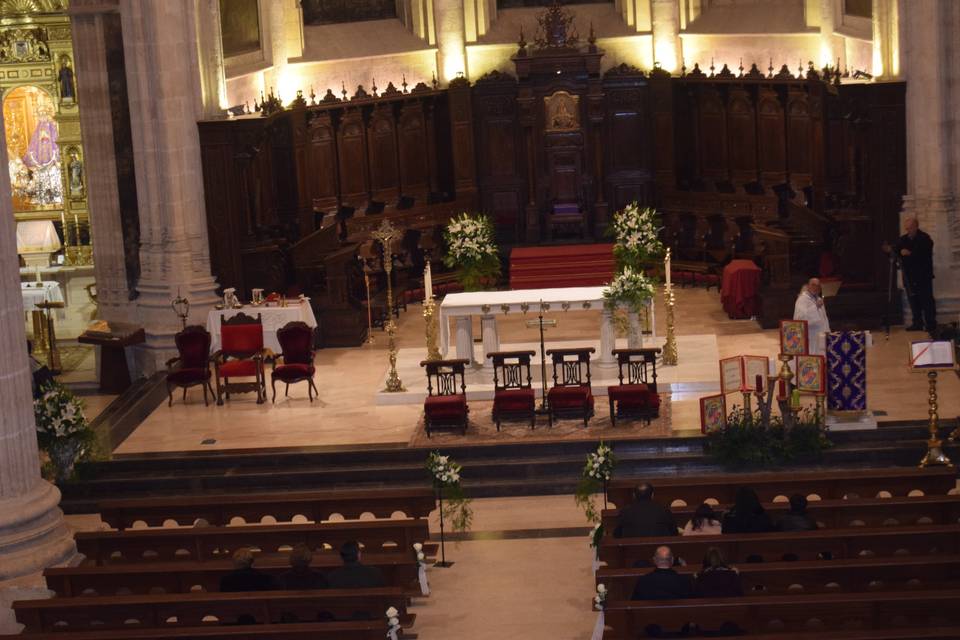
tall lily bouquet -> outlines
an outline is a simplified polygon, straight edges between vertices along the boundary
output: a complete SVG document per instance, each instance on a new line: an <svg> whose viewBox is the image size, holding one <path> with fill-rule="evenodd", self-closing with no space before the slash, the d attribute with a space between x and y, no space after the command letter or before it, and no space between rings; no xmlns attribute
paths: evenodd
<svg viewBox="0 0 960 640"><path fill-rule="evenodd" d="M501 269L498 251L495 242L493 224L487 216L463 213L451 220L443 234L449 251L443 259L447 267L460 269L462 283L467 291L480 290L484 285L499 278Z"/></svg>
<svg viewBox="0 0 960 640"><path fill-rule="evenodd" d="M639 311L647 301L653 298L655 291L654 283L645 276L643 272L630 266L625 266L614 278L605 289L603 293L605 300L610 307L615 307L619 305L625 305L632 311Z"/></svg>
<svg viewBox="0 0 960 640"><path fill-rule="evenodd" d="M83 412L83 402L68 389L56 382L48 382L41 389L41 394L34 402L34 413L39 447L47 452L55 469L58 480L66 480L71 476L76 462L89 452L93 443L94 435Z"/></svg>
<svg viewBox="0 0 960 640"><path fill-rule="evenodd" d="M467 531L472 521L473 513L470 505L471 501L464 492L460 480L461 465L450 459L450 457L436 452L431 452L428 456L426 466L435 487L446 501L443 505L443 518L449 518L455 531Z"/></svg>
<svg viewBox="0 0 960 640"><path fill-rule="evenodd" d="M615 240L614 253L618 265L621 269L629 265L638 271L644 262L660 256L665 250L657 235L661 227L657 227L656 212L653 208L646 207L641 209L635 201L622 210L615 214L610 229Z"/></svg>
<svg viewBox="0 0 960 640"><path fill-rule="evenodd" d="M575 503L582 508L588 521L599 525L601 521L601 514L594 501L594 494L604 491L604 502L606 502L606 487L616 467L616 459L610 446L601 441L595 451L588 454L582 473L581 479L575 491ZM597 527L592 534L595 540L602 536L602 528Z"/></svg>

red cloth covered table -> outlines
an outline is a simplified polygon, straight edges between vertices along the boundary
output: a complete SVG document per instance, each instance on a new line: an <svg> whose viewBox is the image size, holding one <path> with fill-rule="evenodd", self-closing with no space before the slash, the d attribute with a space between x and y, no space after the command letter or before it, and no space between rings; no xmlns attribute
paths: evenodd
<svg viewBox="0 0 960 640"><path fill-rule="evenodd" d="M760 282L761 270L753 261L742 259L737 259L730 262L723 270L721 292L721 302L724 310L731 319L749 318L759 314L759 299L758 295Z"/></svg>

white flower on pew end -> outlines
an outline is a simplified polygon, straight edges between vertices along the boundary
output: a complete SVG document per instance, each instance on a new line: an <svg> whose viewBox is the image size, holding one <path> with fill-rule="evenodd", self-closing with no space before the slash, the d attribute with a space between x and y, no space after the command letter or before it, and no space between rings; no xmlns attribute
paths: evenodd
<svg viewBox="0 0 960 640"><path fill-rule="evenodd" d="M415 551L420 552L421 552L423 548L423 544L418 542L412 545Z"/></svg>
<svg viewBox="0 0 960 640"><path fill-rule="evenodd" d="M388 621L391 626L399 626L399 619L396 617L390 617Z"/></svg>
<svg viewBox="0 0 960 640"><path fill-rule="evenodd" d="M386 611L386 615L390 620L398 618L399 611L395 607L391 606Z"/></svg>

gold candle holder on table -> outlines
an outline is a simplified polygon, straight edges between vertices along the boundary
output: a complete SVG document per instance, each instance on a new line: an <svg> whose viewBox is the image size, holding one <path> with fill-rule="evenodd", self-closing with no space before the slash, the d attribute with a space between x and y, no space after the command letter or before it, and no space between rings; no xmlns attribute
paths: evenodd
<svg viewBox="0 0 960 640"><path fill-rule="evenodd" d="M391 248L394 241L401 236L402 232L392 226L388 220L384 220L378 229L372 233L371 237L380 242L383 248L384 266L387 278L387 323L385 328L388 335L388 348L390 368L386 382L385 391L392 393L406 391L396 370L397 352L395 339L396 327L393 317L392 266L392 255Z"/></svg>
<svg viewBox="0 0 960 640"><path fill-rule="evenodd" d="M927 441L928 449L918 466L922 468L927 466L936 465L953 466L951 460L947 457L942 448L943 444L939 437L939 422L937 388L938 371L928 371L928 401L929 407L928 411L929 417L928 425L929 437Z"/></svg>
<svg viewBox="0 0 960 640"><path fill-rule="evenodd" d="M425 334L427 350L427 360L432 361L442 359L438 346L438 319L436 313L436 304L432 296L424 301L423 308L423 315L425 322Z"/></svg>
<svg viewBox="0 0 960 640"><path fill-rule="evenodd" d="M666 337L664 346L662 350L662 360L664 365L673 366L678 364L678 355L675 335L674 314L675 297L672 289L671 268L671 250L668 248L666 252L665 263L665 279L664 294L666 310ZM749 396L747 396L744 401L749 402Z"/></svg>

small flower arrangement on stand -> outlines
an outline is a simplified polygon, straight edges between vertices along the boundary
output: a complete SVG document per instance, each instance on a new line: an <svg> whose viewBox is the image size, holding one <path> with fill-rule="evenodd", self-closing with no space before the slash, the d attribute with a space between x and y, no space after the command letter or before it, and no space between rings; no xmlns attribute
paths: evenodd
<svg viewBox="0 0 960 640"><path fill-rule="evenodd" d="M632 267L626 266L614 278L604 291L604 297L608 305L615 307L621 305L627 306L631 311L637 312L654 296L655 290L654 284L642 271L636 270Z"/></svg>
<svg viewBox="0 0 960 640"><path fill-rule="evenodd" d="M496 244L493 225L489 217L482 215L472 215L464 213L451 220L443 234L448 250L444 258L445 266L461 270L461 281L466 291L476 291L495 283L501 272L500 258Z"/></svg>
<svg viewBox="0 0 960 640"><path fill-rule="evenodd" d="M641 208L634 202L615 214L610 227L610 233L615 239L614 254L619 270L630 266L635 270L641 270L645 262L663 255L664 248L658 236L660 229L657 225L656 210L647 207Z"/></svg>
<svg viewBox="0 0 960 640"><path fill-rule="evenodd" d="M602 490L604 508L607 508L607 487L616 466L616 460L611 447L601 441L596 450L588 455L582 473L581 479L575 491L575 503L582 508L588 521L601 526L595 529L591 535L598 540L602 535L601 514L594 502L594 495Z"/></svg>
<svg viewBox="0 0 960 640"><path fill-rule="evenodd" d="M441 546L441 560L436 562L434 566L445 568L451 566L453 562L446 562L445 555L444 524L446 519L450 519L454 531L464 531L468 530L472 521L473 513L470 506L471 500L465 496L461 483L460 474L462 466L436 450L428 455L426 467L431 477L440 504Z"/></svg>
<svg viewBox="0 0 960 640"><path fill-rule="evenodd" d="M71 391L56 381L49 381L41 387L39 396L34 401L34 411L39 447L49 455L57 483L68 480L73 476L76 463L91 452L94 443L95 435L83 413L83 402Z"/></svg>

